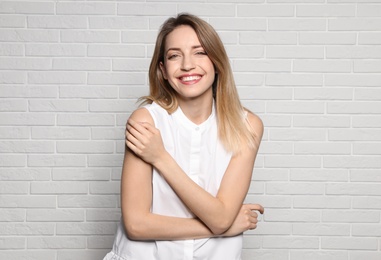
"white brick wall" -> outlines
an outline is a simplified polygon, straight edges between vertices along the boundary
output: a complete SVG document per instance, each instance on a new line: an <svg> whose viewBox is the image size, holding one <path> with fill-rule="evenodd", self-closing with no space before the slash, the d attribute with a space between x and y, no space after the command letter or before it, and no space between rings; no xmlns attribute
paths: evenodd
<svg viewBox="0 0 381 260"><path fill-rule="evenodd" d="M243 103L263 118L266 128L247 202L260 203L267 209L257 229L246 233L244 243L244 259L269 260L381 260L381 0L213 0L188 2L179 0L92 1L1 0L0 8L0 260L98 260L110 249L119 216L119 184L124 145L124 125L129 114L135 107L136 98L147 93L147 71L158 27L169 16L186 11L202 16L217 29L226 45Z"/></svg>

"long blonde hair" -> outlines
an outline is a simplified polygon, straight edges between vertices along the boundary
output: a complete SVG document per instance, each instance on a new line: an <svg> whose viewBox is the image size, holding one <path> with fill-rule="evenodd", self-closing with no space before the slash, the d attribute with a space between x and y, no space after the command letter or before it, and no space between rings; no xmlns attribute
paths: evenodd
<svg viewBox="0 0 381 260"><path fill-rule="evenodd" d="M141 98L143 104L155 102L159 104L170 113L174 112L178 107L178 103L175 90L171 86L164 78L159 64L164 61L165 42L167 35L180 25L187 25L194 29L203 48L215 67L216 75L213 85L213 92L216 103L216 109L218 128L218 134L219 138L226 150L237 154L245 143L253 147L256 145L256 135L245 118L245 110L241 104L233 76L228 57L223 44L217 33L211 25L196 16L188 14L180 14L175 18L169 18L162 26L157 38L153 56L149 68L149 79L150 95Z"/></svg>

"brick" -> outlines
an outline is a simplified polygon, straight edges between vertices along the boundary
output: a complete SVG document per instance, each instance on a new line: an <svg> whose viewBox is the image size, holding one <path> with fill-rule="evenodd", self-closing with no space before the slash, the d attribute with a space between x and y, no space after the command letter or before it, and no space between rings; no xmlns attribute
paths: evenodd
<svg viewBox="0 0 381 260"><path fill-rule="evenodd" d="M363 238L343 237L323 237L321 241L321 245L322 249L333 249L354 250L377 250L377 239L375 238Z"/></svg>
<svg viewBox="0 0 381 260"><path fill-rule="evenodd" d="M111 173L110 169L106 168L102 169L96 168L80 168L82 169L77 169L74 173L72 169L53 169L52 175L52 179L56 181L106 181L110 179L110 173Z"/></svg>
<svg viewBox="0 0 381 260"><path fill-rule="evenodd" d="M293 95L292 90L291 88L275 87L274 88L270 87L263 88L257 87L238 87L238 91L239 95L241 98L241 100L247 99L262 100L291 100Z"/></svg>
<svg viewBox="0 0 381 260"><path fill-rule="evenodd" d="M381 147L381 143L356 143L354 144L353 145L353 154L356 155L380 155Z"/></svg>
<svg viewBox="0 0 381 260"><path fill-rule="evenodd" d="M113 17L89 17L89 28L92 29L119 29L128 30L141 29L141 30L145 29L149 29L149 19L145 17L123 17L119 16L115 17L111 16Z"/></svg>
<svg viewBox="0 0 381 260"><path fill-rule="evenodd" d="M121 166L123 161L124 156L119 154L113 155L109 154L111 155L89 155L88 158L88 166L97 167L106 167Z"/></svg>
<svg viewBox="0 0 381 260"><path fill-rule="evenodd" d="M57 96L57 90L58 88L54 86L43 86L39 85L35 86L31 85L25 86L18 86L12 85L14 86L0 86L0 97L15 98L48 98L56 98Z"/></svg>
<svg viewBox="0 0 381 260"><path fill-rule="evenodd" d="M119 221L121 218L121 211L118 207L117 209L101 209L103 210L97 209L88 209L86 212L86 220L89 221L95 222L96 221L104 221L102 222L111 221Z"/></svg>
<svg viewBox="0 0 381 260"><path fill-rule="evenodd" d="M332 142L328 143L295 143L294 146L294 153L297 155L350 155L351 153L351 144L349 143L343 143Z"/></svg>
<svg viewBox="0 0 381 260"><path fill-rule="evenodd" d="M0 249L4 250L21 249L25 249L26 245L26 238L20 237L0 237ZM1 252L0 255L1 257Z"/></svg>
<svg viewBox="0 0 381 260"><path fill-rule="evenodd" d="M297 100L352 100L353 96L353 89L351 88L339 88L331 87L327 88L309 87L305 87L303 88L298 88L294 89L294 98ZM338 119L338 117L335 118Z"/></svg>
<svg viewBox="0 0 381 260"><path fill-rule="evenodd" d="M266 31L267 27L266 19L262 18L232 18L228 17L230 18L211 18L209 19L209 23L218 31L230 31L234 30L247 31Z"/></svg>
<svg viewBox="0 0 381 260"><path fill-rule="evenodd" d="M138 107L136 103L136 100L130 100L126 99L128 100L122 100L118 101L112 100L93 100L89 101L89 111L92 112L111 112L115 113L119 112L123 113L127 112L131 112L137 109Z"/></svg>
<svg viewBox="0 0 381 260"><path fill-rule="evenodd" d="M337 210L324 210L322 213L322 221L324 222L339 223L379 223L380 221L380 213L376 211L352 211L344 210L339 211Z"/></svg>
<svg viewBox="0 0 381 260"><path fill-rule="evenodd" d="M350 209L351 207L351 199L348 195L347 197L343 196L324 196L304 195L293 196L293 207L297 209Z"/></svg>
<svg viewBox="0 0 381 260"><path fill-rule="evenodd" d="M244 238L247 238L244 240L242 248L244 249L247 248L255 249L255 248L259 249L261 246L261 241L260 237L257 237L249 236Z"/></svg>
<svg viewBox="0 0 381 260"><path fill-rule="evenodd" d="M114 152L114 142L108 141L58 141L56 144L57 149L57 153L61 153L88 154L110 154Z"/></svg>
<svg viewBox="0 0 381 260"><path fill-rule="evenodd" d="M0 200L0 206L4 208L4 207L11 208L55 208L56 206L56 197L54 196L40 196L22 195L12 196L2 195L2 200Z"/></svg>
<svg viewBox="0 0 381 260"><path fill-rule="evenodd" d="M92 182L91 181L89 190L90 194L120 194L120 182Z"/></svg>
<svg viewBox="0 0 381 260"><path fill-rule="evenodd" d="M110 248L112 248L114 240L114 236L91 236L87 237L87 247L90 249L105 249L110 250Z"/></svg>
<svg viewBox="0 0 381 260"><path fill-rule="evenodd" d="M266 57L269 58L289 59L293 58L298 59L322 59L324 56L324 48L319 46L281 46L271 45L266 47Z"/></svg>
<svg viewBox="0 0 381 260"><path fill-rule="evenodd" d="M263 248L274 249L282 248L297 249L305 249L310 248L308 249L315 248L315 249L319 248L319 239L316 237L300 237L296 236L292 237L273 237L267 236L263 238Z"/></svg>
<svg viewBox="0 0 381 260"><path fill-rule="evenodd" d="M50 182L52 181L48 182L32 182L30 186L30 193L33 194L87 194L88 192L88 183L84 182L56 181Z"/></svg>
<svg viewBox="0 0 381 260"><path fill-rule="evenodd" d="M84 155L49 155L45 154L45 155L30 154L29 156L28 154L28 166L31 167L84 167L86 163L86 156Z"/></svg>
<svg viewBox="0 0 381 260"><path fill-rule="evenodd" d="M358 41L360 45L365 45L367 44L372 45L376 45L381 43L381 33L375 32L360 32Z"/></svg>
<svg viewBox="0 0 381 260"><path fill-rule="evenodd" d="M290 253L286 250L275 250L247 249L243 249L242 252L243 259L253 259L272 260L279 260L288 259Z"/></svg>
<svg viewBox="0 0 381 260"><path fill-rule="evenodd" d="M7 29L0 29L0 42L30 42L35 43L33 42L48 43L58 43L59 41L59 32L55 30L37 29L11 29L13 30Z"/></svg>
<svg viewBox="0 0 381 260"><path fill-rule="evenodd" d="M303 32L299 33L299 43L303 45L355 45L357 41L356 33L338 32Z"/></svg>
<svg viewBox="0 0 381 260"><path fill-rule="evenodd" d="M381 76L379 75L371 75L373 74L365 75L360 75L350 74L344 75L326 74L325 77L325 85L328 86L335 86L335 87L339 86L350 87L348 86L359 87L377 87L381 85Z"/></svg>
<svg viewBox="0 0 381 260"><path fill-rule="evenodd" d="M1 127L0 128L0 139L28 139L30 135L29 133L29 129L30 128L21 126L19 127L9 127L3 126Z"/></svg>
<svg viewBox="0 0 381 260"><path fill-rule="evenodd" d="M35 1L31 2L25 1L2 1L0 4L0 13L11 14L15 13L20 14L54 14L54 3L52 2L41 2Z"/></svg>
<svg viewBox="0 0 381 260"><path fill-rule="evenodd" d="M0 223L0 235L16 235L20 236L25 235L53 235L54 233L54 224L52 223Z"/></svg>
<svg viewBox="0 0 381 260"><path fill-rule="evenodd" d="M112 99L110 98L116 99L118 96L118 88L115 86L73 86L70 85L66 86L60 86L59 93L60 97L63 98L77 98L92 99L90 98L97 99Z"/></svg>
<svg viewBox="0 0 381 260"><path fill-rule="evenodd" d="M26 215L26 220L29 222L65 222L69 221L74 222L80 222L84 221L85 217L85 211L81 209L28 209Z"/></svg>
<svg viewBox="0 0 381 260"><path fill-rule="evenodd" d="M76 16L68 16L70 15L60 16L57 15L53 16L28 16L27 19L28 28L34 28L57 29L86 29L87 27L87 21L86 17Z"/></svg>
<svg viewBox="0 0 381 260"><path fill-rule="evenodd" d="M381 57L381 47L379 46L339 46L341 47L333 46L327 46L326 49L326 57L330 59L380 59Z"/></svg>
<svg viewBox="0 0 381 260"><path fill-rule="evenodd" d="M297 42L297 34L292 32L251 32L243 31L239 33L239 43L244 44L249 44L266 45L268 48L268 45L282 45L283 49L286 45L295 45Z"/></svg>
<svg viewBox="0 0 381 260"><path fill-rule="evenodd" d="M306 74L267 74L266 77L266 84L270 86L322 86L323 84L323 80L322 75Z"/></svg>
<svg viewBox="0 0 381 260"><path fill-rule="evenodd" d="M248 235L254 234L253 235L287 235L291 233L292 233L292 224L286 223L265 222L260 222L255 230L248 230L248 231L244 233ZM250 243L246 243L247 246L243 248L251 248ZM244 239L244 243L245 241L247 239ZM257 237L260 238L259 236Z"/></svg>
<svg viewBox="0 0 381 260"><path fill-rule="evenodd" d="M293 125L294 127L315 128L342 128L349 127L351 123L350 117L339 115L341 116L316 116L312 115L308 116L302 115L296 115L295 117L294 115Z"/></svg>
<svg viewBox="0 0 381 260"><path fill-rule="evenodd" d="M43 127L35 126L37 127L32 127L31 131L31 135L33 139L58 140L89 140L90 138L90 130L82 127Z"/></svg>
<svg viewBox="0 0 381 260"><path fill-rule="evenodd" d="M23 58L14 57L10 58L0 58L0 69L7 70L48 70L52 68L51 63L51 59L45 58Z"/></svg>
<svg viewBox="0 0 381 260"><path fill-rule="evenodd" d="M28 237L27 243L28 245L28 249L82 249L80 248L85 249L86 247L86 238L84 237L72 237L74 236L66 237L62 237L54 236L52 237Z"/></svg>
<svg viewBox="0 0 381 260"><path fill-rule="evenodd" d="M113 223L57 223L57 234L60 235L110 235L115 234L116 229L116 225Z"/></svg>
<svg viewBox="0 0 381 260"><path fill-rule="evenodd" d="M216 17L214 16L221 17L228 17L235 16L235 8L234 4L230 3L221 3L211 4L207 3L200 5L196 5L193 3L180 3L177 8L179 13L183 12L187 12L196 14L199 16L209 16ZM239 11L238 10L238 16L241 16L239 15Z"/></svg>
<svg viewBox="0 0 381 260"><path fill-rule="evenodd" d="M268 61L254 60L238 60L233 62L233 67L234 71L245 72L290 72L291 70L291 62L286 60L272 60Z"/></svg>
<svg viewBox="0 0 381 260"><path fill-rule="evenodd" d="M261 115L261 118L266 126L267 127L286 127L291 125L291 116L287 115ZM281 138L282 138L280 133L280 135L277 136Z"/></svg>
<svg viewBox="0 0 381 260"><path fill-rule="evenodd" d="M273 4L261 5L248 5L242 4L244 5L238 5L237 11L237 15L240 17L293 17L295 14L295 9L294 5L277 5Z"/></svg>
<svg viewBox="0 0 381 260"><path fill-rule="evenodd" d="M130 86L128 87L120 87L119 90L119 97L125 99L134 99L136 100L141 97L149 94L149 91L146 86L140 86L138 87ZM137 102L137 104L139 103L141 102Z"/></svg>
<svg viewBox="0 0 381 260"><path fill-rule="evenodd" d="M36 168L30 169L32 168L1 168L0 171L0 180L3 181L23 181L44 180L49 180L50 178L50 170L41 168L41 169Z"/></svg>
<svg viewBox="0 0 381 260"><path fill-rule="evenodd" d="M113 71L124 71L147 72L147 68L149 68L150 60L146 59L114 59L112 62L112 67Z"/></svg>
<svg viewBox="0 0 381 260"><path fill-rule="evenodd" d="M359 129L332 129L328 131L328 136L329 140L334 141L332 140L339 141L380 141L381 139L381 131L378 129L365 129L361 128Z"/></svg>
<svg viewBox="0 0 381 260"><path fill-rule="evenodd" d="M380 73L381 71L381 60L354 60L353 63L354 61L353 69L355 73ZM375 96L381 97L380 91L379 94Z"/></svg>
<svg viewBox="0 0 381 260"><path fill-rule="evenodd" d="M270 133L269 134L269 140L272 141L325 141L325 131L320 129L271 129Z"/></svg>
<svg viewBox="0 0 381 260"><path fill-rule="evenodd" d="M116 200L117 198L113 195L93 195L89 196L85 195L62 195L58 196L58 206L61 208L115 208L116 206Z"/></svg>
<svg viewBox="0 0 381 260"><path fill-rule="evenodd" d="M120 41L120 33L117 31L109 31L87 30L70 30L64 31L65 30L61 31L61 42L66 43L90 43L94 42L101 43L119 43Z"/></svg>
<svg viewBox="0 0 381 260"><path fill-rule="evenodd" d="M37 72L28 72L28 83L35 84L84 84L86 81L86 73L84 72L72 71L74 72L59 71L39 72L35 71Z"/></svg>
<svg viewBox="0 0 381 260"><path fill-rule="evenodd" d="M25 220L25 210L23 209L0 209L0 222L24 222ZM2 248L1 243L0 241L0 248ZM1 237L0 240L1 242Z"/></svg>
<svg viewBox="0 0 381 260"><path fill-rule="evenodd" d="M111 249L103 250L98 249L96 250L85 249L87 250L80 249L82 250L62 250L58 251L57 256L58 254L58 260L63 260L82 259L102 259L110 250Z"/></svg>
<svg viewBox="0 0 381 260"><path fill-rule="evenodd" d="M2 250L4 251L0 251L0 258L3 259L21 260L28 259L34 260L45 259L54 259L56 256L56 252L49 250L45 251L41 250L32 250L34 251L26 250Z"/></svg>
<svg viewBox="0 0 381 260"><path fill-rule="evenodd" d="M156 15L165 16L170 16L175 15L177 11L176 4L172 4L168 3L169 4L157 3L119 3L117 6L117 14L120 15L131 15L158 16Z"/></svg>
<svg viewBox="0 0 381 260"><path fill-rule="evenodd" d="M296 195L305 194L316 195L320 195L324 194L324 184L320 183L298 183L276 182L272 182L270 183L266 183L266 194L281 195L279 194L290 195Z"/></svg>
<svg viewBox="0 0 381 260"><path fill-rule="evenodd" d="M268 27L269 31L325 31L326 29L326 20L324 19L315 19L313 18L309 19L301 18L295 18L285 19L275 18L273 19L269 19L268 22Z"/></svg>
<svg viewBox="0 0 381 260"><path fill-rule="evenodd" d="M30 100L29 103L29 110L35 112L86 112L87 110L87 102L82 100Z"/></svg>
<svg viewBox="0 0 381 260"><path fill-rule="evenodd" d="M0 28L24 28L26 25L26 18L25 16L17 15L9 15L5 16L0 16Z"/></svg>
<svg viewBox="0 0 381 260"><path fill-rule="evenodd" d="M353 117L352 122L352 126L358 128L364 128L362 127L369 128L380 128L381 126L381 117L375 115L371 116L366 116L362 115L364 116L359 116Z"/></svg>
<svg viewBox="0 0 381 260"><path fill-rule="evenodd" d="M24 46L23 44L11 43L0 43L0 55L3 56L23 56L24 54Z"/></svg>
<svg viewBox="0 0 381 260"><path fill-rule="evenodd" d="M259 150L261 154L292 154L293 152L293 148L291 143L287 142L266 142L262 141L260 148L260 150Z"/></svg>
<svg viewBox="0 0 381 260"><path fill-rule="evenodd" d="M126 57L130 58L139 57L145 57L145 50L144 46L134 45L124 44L120 45L116 44L111 45L99 44L92 44L88 46L88 48L87 53L89 57Z"/></svg>
<svg viewBox="0 0 381 260"><path fill-rule="evenodd" d="M296 8L296 16L299 17L351 17L355 16L356 12L356 5L346 5L342 4L338 5L330 4L326 4L324 5L297 5Z"/></svg>
<svg viewBox="0 0 381 260"><path fill-rule="evenodd" d="M372 170L366 170L364 169L358 170L355 169L350 171L350 181L353 182L381 182L381 175L379 174L379 170L376 169Z"/></svg>
<svg viewBox="0 0 381 260"><path fill-rule="evenodd" d="M328 20L328 30L331 31L363 31L361 30L368 31L377 31L381 30L381 25L377 19L361 18L343 18L341 19L336 19Z"/></svg>
<svg viewBox="0 0 381 260"><path fill-rule="evenodd" d="M157 33L157 31L129 31L128 33L126 32L122 32L122 36L121 41L122 43L126 43L130 45L135 44L151 44L156 41Z"/></svg>
<svg viewBox="0 0 381 260"><path fill-rule="evenodd" d="M53 153L55 149L54 148L54 142L48 141L0 141L0 148L1 152L6 153Z"/></svg>
<svg viewBox="0 0 381 260"><path fill-rule="evenodd" d="M32 56L51 57L49 56L58 57L84 57L86 54L86 46L79 44L73 43L75 44L65 44L61 43L53 44L38 44L32 43L26 45L25 50L26 56Z"/></svg>
<svg viewBox="0 0 381 260"><path fill-rule="evenodd" d="M313 72L320 73L322 72L327 73L343 73L347 72L348 73L352 71L352 62L348 61L330 60L295 60L293 63L293 71L298 72L307 72L315 73Z"/></svg>
<svg viewBox="0 0 381 260"><path fill-rule="evenodd" d="M311 223L294 223L292 227L293 231L293 235L306 236L312 236L310 235L317 236L349 236L350 234L350 228L351 228L349 224L331 224Z"/></svg>
<svg viewBox="0 0 381 260"><path fill-rule="evenodd" d="M297 181L331 181L333 182L342 181L344 182L349 180L348 175L348 170L340 169L307 169L309 170L303 169L291 169L290 172L290 180Z"/></svg>
<svg viewBox="0 0 381 260"><path fill-rule="evenodd" d="M380 252L376 252L366 251L367 252L361 251L351 251L350 254L350 258L354 260L361 260L365 258L365 259L370 260L376 260L380 259L381 255L381 253Z"/></svg>
<svg viewBox="0 0 381 260"><path fill-rule="evenodd" d="M296 251L291 251L290 254L290 259L295 260L300 259L319 260L347 260L348 258L348 251L337 251L317 250L309 251L303 250L300 250Z"/></svg>
<svg viewBox="0 0 381 260"><path fill-rule="evenodd" d="M6 154L2 154L0 158L0 167L22 167L26 166L26 156L24 155Z"/></svg>
<svg viewBox="0 0 381 260"><path fill-rule="evenodd" d="M62 58L58 59L53 59L53 70L75 71L107 71L111 70L111 61L107 59L97 59L71 58Z"/></svg>
<svg viewBox="0 0 381 260"><path fill-rule="evenodd" d="M315 102L293 101L268 101L267 104L267 112L270 113L280 113L301 114L323 114L324 112L324 103L320 102Z"/></svg>
<svg viewBox="0 0 381 260"><path fill-rule="evenodd" d="M343 155L345 156L325 156L323 159L323 166L327 168L377 168L381 167L381 162L377 156L347 156Z"/></svg>
<svg viewBox="0 0 381 260"><path fill-rule="evenodd" d="M281 195L283 196L275 195L264 195L266 196L260 195L251 195L251 194L246 197L245 202L246 203L252 203L264 205L265 208L290 208L292 204L291 198L287 196Z"/></svg>
<svg viewBox="0 0 381 260"><path fill-rule="evenodd" d="M0 71L0 84L21 84L26 83L26 73L21 71Z"/></svg>
<svg viewBox="0 0 381 260"><path fill-rule="evenodd" d="M368 196L364 197L354 197L353 200L353 208L358 209L381 209L381 197L373 197Z"/></svg>
<svg viewBox="0 0 381 260"><path fill-rule="evenodd" d="M353 236L357 236L374 237L380 237L381 235L381 229L379 223L379 221L378 220L376 224L357 224L353 225L352 232Z"/></svg>
<svg viewBox="0 0 381 260"><path fill-rule="evenodd" d="M124 73L126 72L120 73L115 73L117 72L109 73L99 73L92 72L88 73L88 83L94 85L106 85L104 84L111 85L144 85L146 81L146 78L144 73Z"/></svg>
<svg viewBox="0 0 381 260"><path fill-rule="evenodd" d="M95 2L91 1L93 2L60 2L56 3L56 6L57 14L66 14L87 15L111 15L115 14L116 7L116 3L99 2Z"/></svg>
<svg viewBox="0 0 381 260"><path fill-rule="evenodd" d="M366 184L360 183L328 183L326 186L326 194L331 195L353 195L372 196L379 196L381 193L381 183Z"/></svg>
<svg viewBox="0 0 381 260"><path fill-rule="evenodd" d="M381 6L379 5L372 4L368 4L366 5L358 5L357 14L358 17L380 17L381 10Z"/></svg>
<svg viewBox="0 0 381 260"><path fill-rule="evenodd" d="M58 115L57 122L58 126L112 126L115 124L115 120L114 115L110 114L102 114L98 113L100 114L62 114Z"/></svg>
<svg viewBox="0 0 381 260"><path fill-rule="evenodd" d="M27 105L26 100L9 100L0 99L1 103L0 104L0 112L26 112L27 110Z"/></svg>

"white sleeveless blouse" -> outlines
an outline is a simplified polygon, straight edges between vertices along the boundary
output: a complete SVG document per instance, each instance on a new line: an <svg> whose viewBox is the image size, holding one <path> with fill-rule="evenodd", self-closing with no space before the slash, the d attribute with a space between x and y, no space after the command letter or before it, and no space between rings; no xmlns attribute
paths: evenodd
<svg viewBox="0 0 381 260"><path fill-rule="evenodd" d="M160 130L165 148L189 177L200 186L214 196L217 194L220 184L231 158L231 154L226 151L217 136L217 123L214 105L210 117L200 125L196 125L185 116L179 107L174 113L170 114L158 104L154 103L144 107L150 112L156 127ZM125 233L122 222L120 223L117 232L112 251L103 260L202 260L241 260L242 240L242 235L231 237L167 241L135 241L129 240ZM152 186L153 191L152 212L156 214L179 217L195 217L182 202L160 174L155 169L153 173Z"/></svg>

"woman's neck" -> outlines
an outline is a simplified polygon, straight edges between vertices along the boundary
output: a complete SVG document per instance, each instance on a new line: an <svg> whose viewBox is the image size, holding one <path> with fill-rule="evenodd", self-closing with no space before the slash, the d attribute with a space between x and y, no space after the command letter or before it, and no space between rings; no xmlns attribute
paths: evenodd
<svg viewBox="0 0 381 260"><path fill-rule="evenodd" d="M179 105L182 111L186 117L194 123L198 125L202 123L208 119L212 112L213 101L213 97L212 99L206 100L191 100L183 101L179 100Z"/></svg>

